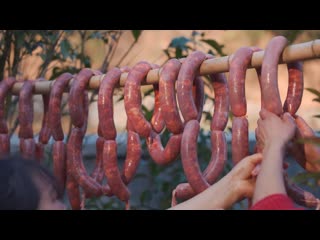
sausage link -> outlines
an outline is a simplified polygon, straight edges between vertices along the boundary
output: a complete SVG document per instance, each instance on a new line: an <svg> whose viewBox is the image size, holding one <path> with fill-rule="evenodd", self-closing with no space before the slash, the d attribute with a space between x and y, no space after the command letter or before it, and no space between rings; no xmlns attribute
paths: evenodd
<svg viewBox="0 0 320 240"><path fill-rule="evenodd" d="M83 127L85 120L84 105L83 105L85 101L84 100L86 92L87 92L86 89L90 79L94 74L94 72L90 69L86 68L81 70L74 80L71 87L69 97L69 108L72 124L76 127L80 128Z"/></svg>
<svg viewBox="0 0 320 240"><path fill-rule="evenodd" d="M161 141L160 136L154 132L151 132L151 137L147 139L147 145L150 155L155 162L160 165L164 165L168 164L172 162L179 156L181 143L182 135L183 134L178 134L170 136L168 143L166 145L165 150L163 147Z"/></svg>
<svg viewBox="0 0 320 240"><path fill-rule="evenodd" d="M177 59L171 59L166 62L161 71L159 77L159 93L160 103L162 110L163 117L166 127L171 133L176 134L182 133L183 129L183 124L180 117L176 102L175 83L178 76L181 64Z"/></svg>
<svg viewBox="0 0 320 240"><path fill-rule="evenodd" d="M10 153L10 138L8 134L6 134L0 133L0 160L3 156L4 157Z"/></svg>
<svg viewBox="0 0 320 240"><path fill-rule="evenodd" d="M98 109L99 123L101 127L100 129L103 137L107 140L114 140L116 137L116 130L113 117L113 93L115 86L119 83L121 72L119 68L113 68L108 72L102 80L99 91L98 98Z"/></svg>
<svg viewBox="0 0 320 240"><path fill-rule="evenodd" d="M100 195L102 190L100 184L98 183L88 175L83 164L82 157L82 142L84 134L83 133L81 129L77 128L73 128L71 132L69 140L67 146L67 158L68 164L67 162L68 165L70 161L71 173L72 175L78 183L79 185L85 189L85 191L91 193L95 195Z"/></svg>
<svg viewBox="0 0 320 240"><path fill-rule="evenodd" d="M245 116L247 112L247 106L245 92L245 84L246 72L249 65L251 61L253 50L248 47L241 47L236 51L232 57L230 64L229 73L229 77L228 86L230 91L229 94L230 100L231 110L234 116L239 117Z"/></svg>
<svg viewBox="0 0 320 240"><path fill-rule="evenodd" d="M249 155L249 150L248 129L248 121L246 117L246 116L242 117L234 117L232 123L232 160L234 165L235 165L241 160L245 157Z"/></svg>
<svg viewBox="0 0 320 240"><path fill-rule="evenodd" d="M293 199L294 202L302 206L309 208L318 208L320 205L320 200L316 198L313 194L309 192L304 190L295 184L291 182L290 181L286 173L284 176L284 181L286 190L289 197Z"/></svg>
<svg viewBox="0 0 320 240"><path fill-rule="evenodd" d="M148 73L152 68L149 63L142 61L136 64L131 70L128 74L124 89L124 98L125 110L129 121L133 123L133 127L135 131L141 136L148 138L151 132L151 124L147 121L143 115L141 108L141 102L142 102L140 89L141 83L144 80Z"/></svg>
<svg viewBox="0 0 320 240"><path fill-rule="evenodd" d="M279 58L282 53L288 42L286 38L282 36L277 36L272 38L266 48L262 64L261 71L261 99L262 107L280 116L283 111L278 86L278 66Z"/></svg>
<svg viewBox="0 0 320 240"><path fill-rule="evenodd" d="M91 177L101 184L103 180L104 174L104 170L102 156L103 152L104 138L102 137L98 137L96 141L96 158L95 167L92 173L91 172Z"/></svg>
<svg viewBox="0 0 320 240"><path fill-rule="evenodd" d="M202 117L203 107L205 99L204 94L204 83L202 77L196 77L195 82L193 88L194 95L193 93L196 108L197 110L197 118L196 118L198 122L200 122Z"/></svg>
<svg viewBox="0 0 320 240"><path fill-rule="evenodd" d="M105 168L105 176L107 177L108 183L112 191L119 199L128 203L130 197L130 193L126 186L122 181L120 172L118 168L117 157L117 145L115 141L113 140L105 140L103 150L103 164Z"/></svg>
<svg viewBox="0 0 320 240"><path fill-rule="evenodd" d="M5 103L6 97L8 93L11 89L13 85L15 82L15 78L11 77L8 78L3 80L2 80L0 84L0 134L6 134L8 133L8 129L5 114Z"/></svg>
<svg viewBox="0 0 320 240"><path fill-rule="evenodd" d="M198 118L198 112L195 103L193 99L192 92L193 81L194 81L199 70L201 63L205 60L206 56L205 54L199 51L195 51L188 56L182 64L178 75L177 86L177 93L179 106L183 117L186 122Z"/></svg>
<svg viewBox="0 0 320 240"><path fill-rule="evenodd" d="M204 178L202 174L198 163L197 152L197 139L200 128L200 123L196 120L189 120L186 125L182 136L181 149L181 156L183 168L187 179L192 188L196 193L200 193L206 189L210 186Z"/></svg>
<svg viewBox="0 0 320 240"><path fill-rule="evenodd" d="M292 150L297 161L301 166L311 172L317 172L320 170L317 163L319 162L320 150L320 148L316 145L311 143L307 143L301 144L296 143L296 144L292 145L295 147ZM299 116L296 116L295 121L297 126L297 130L295 138L295 140L298 140L302 138L306 138L315 137L315 134L312 128L306 123L304 119ZM296 147L298 146L300 145L300 147Z"/></svg>
<svg viewBox="0 0 320 240"><path fill-rule="evenodd" d="M289 78L288 89L286 99L283 106L283 110L284 112L288 112L293 116L295 115L301 104L301 102L303 94L304 85L303 74L303 63L299 61L297 62L289 63L288 66L288 80Z"/></svg>
<svg viewBox="0 0 320 240"><path fill-rule="evenodd" d="M68 197L72 210L81 210L81 202L80 191L79 186L77 182L72 176L73 175L68 175L67 179L66 184L67 193Z"/></svg>
<svg viewBox="0 0 320 240"><path fill-rule="evenodd" d="M66 160L66 152L65 145L63 141L56 141L53 145L53 173L57 180L59 185L63 191L65 190L66 182L66 175L67 171Z"/></svg>
<svg viewBox="0 0 320 240"><path fill-rule="evenodd" d="M214 104L214 111L210 126L211 130L212 131L216 130L221 131L223 131L227 125L229 112L229 92L226 78L224 73L219 73L215 74L211 74L210 76L214 92L215 97Z"/></svg>
<svg viewBox="0 0 320 240"><path fill-rule="evenodd" d="M127 139L127 152L126 157L123 168L122 177L123 181L126 185L130 183L136 172L141 159L141 156L142 152L139 134L135 133L137 132L132 131L133 127L129 125L131 124L127 120L127 130L128 134Z"/></svg>
<svg viewBox="0 0 320 240"><path fill-rule="evenodd" d="M28 138L26 139L20 138L20 150L21 154L24 158L32 160L35 159L35 150L36 146L35 142L33 138Z"/></svg>
<svg viewBox="0 0 320 240"><path fill-rule="evenodd" d="M35 148L35 159L40 163L42 163L44 158L44 144L41 143L41 142L37 142L39 143L36 143Z"/></svg>
<svg viewBox="0 0 320 240"><path fill-rule="evenodd" d="M153 129L156 133L160 133L164 128L165 126L165 122L163 118L162 107L160 101L159 84L153 84L154 93L155 97L155 102L153 114L151 120L151 125Z"/></svg>
<svg viewBox="0 0 320 240"><path fill-rule="evenodd" d="M53 138L57 141L61 141L64 139L64 135L61 122L61 101L64 90L68 85L69 81L72 79L73 75L69 73L65 73L61 75L55 80L55 81L51 90L50 96L49 107L49 117L48 121L50 129L51 129Z"/></svg>
<svg viewBox="0 0 320 240"><path fill-rule="evenodd" d="M33 103L32 99L33 83L30 81L25 81L20 91L19 96L19 117L18 115L19 121L19 126L20 124L19 132L18 134L19 138L25 138L23 139L33 138L33 130L32 126L33 120Z"/></svg>

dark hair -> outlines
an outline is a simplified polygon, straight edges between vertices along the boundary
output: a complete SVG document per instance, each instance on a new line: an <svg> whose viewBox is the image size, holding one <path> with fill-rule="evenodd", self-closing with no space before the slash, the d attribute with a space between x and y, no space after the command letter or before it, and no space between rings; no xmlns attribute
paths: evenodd
<svg viewBox="0 0 320 240"><path fill-rule="evenodd" d="M33 210L37 209L40 201L41 194L39 186L35 182L35 178L41 180L41 182L49 186L51 185L56 192L59 198L61 198L63 194L60 187L59 189L56 179L49 170L42 166L35 160L24 159L24 158L18 155L8 156L0 160L0 210Z"/></svg>

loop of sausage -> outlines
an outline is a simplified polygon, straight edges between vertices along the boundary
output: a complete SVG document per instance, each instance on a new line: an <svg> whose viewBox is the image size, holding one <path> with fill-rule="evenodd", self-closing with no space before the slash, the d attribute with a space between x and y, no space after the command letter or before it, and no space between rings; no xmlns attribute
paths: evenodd
<svg viewBox="0 0 320 240"><path fill-rule="evenodd" d="M18 134L19 138L25 138L23 139L33 138L33 130L32 126L33 120L33 98L32 93L34 86L32 82L30 81L25 81L20 91L19 96L19 126L20 124L19 132Z"/></svg>
<svg viewBox="0 0 320 240"><path fill-rule="evenodd" d="M125 110L129 121L131 122L134 129L140 136L147 138L150 136L152 128L150 123L144 117L141 109L141 105L142 101L140 88L142 80L144 80L148 73L152 68L150 64L144 61L140 61L131 70L128 74L124 89L124 98Z"/></svg>
<svg viewBox="0 0 320 240"><path fill-rule="evenodd" d="M84 103L85 103L84 99L87 91L86 90L88 84L90 79L94 74L94 71L90 69L86 68L81 70L75 78L73 82L70 90L69 99L69 107L70 115L72 123L74 126L79 128L83 127L83 126L85 122Z"/></svg>
<svg viewBox="0 0 320 240"><path fill-rule="evenodd" d="M211 146L212 152L210 161L206 169L204 170L203 175L206 181L211 185L215 182L220 175L223 170L225 163L227 159L227 144L225 135L223 131L217 131L213 130L211 133ZM188 199L196 195L196 193L191 187L189 183L182 183L177 186L172 195L172 201L173 205L177 203L177 198L183 201Z"/></svg>
<svg viewBox="0 0 320 240"><path fill-rule="evenodd" d="M88 175L82 161L82 143L84 135L83 130L76 127L72 129L69 140L67 146L67 158L68 166L70 163L70 171L72 171L67 174L71 174L81 187L83 187L86 192L91 193L94 195L100 195L102 191L101 187L102 186L98 183Z"/></svg>
<svg viewBox="0 0 320 240"><path fill-rule="evenodd" d="M194 119L198 119L199 115L195 103L193 99L192 88L194 80L200 78L196 78L197 73L199 70L201 63L206 59L206 55L202 52L198 51L195 51L188 56L184 61L181 66L178 76L177 83L177 89L178 103L183 117L185 122L187 122Z"/></svg>
<svg viewBox="0 0 320 240"><path fill-rule="evenodd" d="M67 193L68 197L72 210L80 210L81 208L81 202L80 191L79 186L77 182L70 173L69 175L68 173L66 184ZM71 170L69 171L69 164L67 164L68 172L70 172Z"/></svg>
<svg viewBox="0 0 320 240"><path fill-rule="evenodd" d="M291 63L287 64L288 68L288 80L289 78L287 95L283 106L283 111L285 112L289 112L294 117L301 104L301 102L303 94L304 85L303 74L303 63L299 61Z"/></svg>
<svg viewBox="0 0 320 240"><path fill-rule="evenodd" d="M67 172L66 159L66 152L65 145L63 141L56 141L53 145L53 171L54 175L56 178L60 187L62 190L64 192L66 184L66 176Z"/></svg>
<svg viewBox="0 0 320 240"><path fill-rule="evenodd" d="M235 165L245 157L249 155L249 142L248 121L246 117L247 116L242 116L244 117L234 117L232 121L232 160L234 165Z"/></svg>
<svg viewBox="0 0 320 240"><path fill-rule="evenodd" d="M8 129L6 120L5 115L5 103L6 97L15 82L15 78L11 77L8 78L3 80L2 80L0 84L0 134L6 134L8 133Z"/></svg>
<svg viewBox="0 0 320 240"><path fill-rule="evenodd" d="M61 141L64 139L64 135L61 123L61 101L64 90L68 85L69 81L72 79L73 75L69 73L65 73L61 75L55 80L55 81L52 87L50 95L49 108L49 117L48 121L50 129L51 129L53 138L57 141Z"/></svg>
<svg viewBox="0 0 320 240"><path fill-rule="evenodd" d="M265 50L264 56L261 69L261 101L262 107L275 114L279 116L283 113L282 105L279 92L278 85L278 64L280 56L282 53L288 42L286 38L282 36L278 36L271 39L267 46Z"/></svg>
<svg viewBox="0 0 320 240"><path fill-rule="evenodd" d="M197 139L200 128L200 123L196 120L191 120L186 123L182 137L181 146L181 156L183 168L187 179L192 188L196 193L200 193L206 189L210 186L203 176L200 169L197 156Z"/></svg>
<svg viewBox="0 0 320 240"><path fill-rule="evenodd" d="M112 191L120 200L125 201L127 205L130 197L130 193L128 189L124 183L123 183L120 172L118 168L117 157L117 145L115 140L105 140L104 142L103 153L103 164L105 168L105 176L107 177L108 183Z"/></svg>
<svg viewBox="0 0 320 240"><path fill-rule="evenodd" d="M103 150L104 138L102 137L98 137L96 141L96 158L95 167L91 174L91 177L101 184L103 180L104 176L104 170L102 156Z"/></svg>

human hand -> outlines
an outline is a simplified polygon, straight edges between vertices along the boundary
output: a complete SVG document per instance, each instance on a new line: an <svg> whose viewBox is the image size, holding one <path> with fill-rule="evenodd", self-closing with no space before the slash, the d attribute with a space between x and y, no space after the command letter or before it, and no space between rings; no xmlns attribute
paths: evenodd
<svg viewBox="0 0 320 240"><path fill-rule="evenodd" d="M224 180L227 181L231 191L230 197L232 198L230 201L231 205L241 200L246 197L248 198L252 198L255 186L256 177L257 173L258 175L259 167L258 167L262 160L262 153L257 153L252 155L248 156L243 159L226 175Z"/></svg>
<svg viewBox="0 0 320 240"><path fill-rule="evenodd" d="M273 113L268 111L264 109L261 109L260 113L260 118L257 123L259 125L256 129L256 137L258 142L264 146L271 144L276 144L281 146L284 145L292 139L295 133L296 129L296 125L294 120L289 113L283 113L282 119Z"/></svg>

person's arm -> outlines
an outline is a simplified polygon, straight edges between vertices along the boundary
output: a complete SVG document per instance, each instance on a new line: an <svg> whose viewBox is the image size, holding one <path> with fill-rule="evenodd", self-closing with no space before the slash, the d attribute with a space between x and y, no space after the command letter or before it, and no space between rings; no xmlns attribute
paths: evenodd
<svg viewBox="0 0 320 240"><path fill-rule="evenodd" d="M282 119L276 115L263 109L260 112L260 118L258 121L258 127L256 131L258 141L260 141L263 145L263 160L261 164L260 172L257 177L256 186L253 196L253 204L273 194L280 194L287 195L285 188L283 176L283 160L286 148L286 145L294 135L296 128L294 120L289 113L285 113Z"/></svg>
<svg viewBox="0 0 320 240"><path fill-rule="evenodd" d="M254 154L247 157L242 160L225 176L221 180L214 184L204 191L190 199L175 206L168 210L205 210L224 209L228 209L235 203L241 200L246 197L251 198L253 193L255 181L255 177L252 177L252 172L255 168L262 160L262 154L258 153L259 154Z"/></svg>

